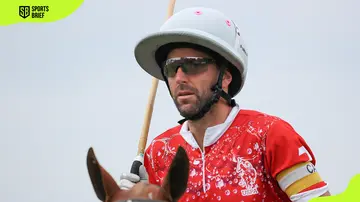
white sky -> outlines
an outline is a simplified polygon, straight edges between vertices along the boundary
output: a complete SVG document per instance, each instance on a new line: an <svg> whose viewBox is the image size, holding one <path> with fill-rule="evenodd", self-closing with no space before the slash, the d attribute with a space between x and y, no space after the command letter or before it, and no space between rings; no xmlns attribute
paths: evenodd
<svg viewBox="0 0 360 202"><path fill-rule="evenodd" d="M152 78L137 65L133 55L134 46L141 37L158 29L165 20L168 1L128 1L124 4L114 0L102 1L86 0L79 10L64 20L47 24L21 24L0 28L0 179L0 201L54 202L73 201L98 201L90 183L85 162L87 149L93 145L100 161L117 179L121 172L128 171L135 156ZM332 193L339 193L345 189L351 177L360 172L359 153L356 146L360 140L358 131L360 107L360 87L358 62L360 49L360 14L356 13L360 5L360 1L346 0L290 1L286 0L260 1L237 1L199 0L195 2L188 0L177 0L175 11L192 6L203 6L216 8L232 18L239 26L248 48L249 58L248 78L243 91L236 98L242 108L253 109L276 115L290 122L311 146L317 158L318 171L330 184ZM180 118L163 82L159 84L149 136L153 138L176 123Z"/></svg>

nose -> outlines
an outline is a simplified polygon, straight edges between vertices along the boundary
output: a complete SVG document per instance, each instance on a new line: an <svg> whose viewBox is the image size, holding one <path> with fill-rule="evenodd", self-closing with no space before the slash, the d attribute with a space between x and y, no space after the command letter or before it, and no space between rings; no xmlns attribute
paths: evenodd
<svg viewBox="0 0 360 202"><path fill-rule="evenodd" d="M177 71L174 78L176 82L177 83L181 83L186 82L187 78L186 74L184 73L181 67L182 66L178 67Z"/></svg>

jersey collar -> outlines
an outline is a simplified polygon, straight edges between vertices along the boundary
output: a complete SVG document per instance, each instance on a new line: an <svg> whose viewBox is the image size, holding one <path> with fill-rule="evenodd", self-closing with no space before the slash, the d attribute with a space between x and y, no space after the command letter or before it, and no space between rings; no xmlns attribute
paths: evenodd
<svg viewBox="0 0 360 202"><path fill-rule="evenodd" d="M206 129L203 143L203 147L206 147L211 145L215 143L224 133L232 123L235 118L241 109L237 103L232 109L229 114L227 118L223 123L210 127ZM180 130L180 134L185 140L190 145L195 148L199 148L199 146L196 141L191 132L189 131L188 126L188 121L185 121L182 125L181 129Z"/></svg>

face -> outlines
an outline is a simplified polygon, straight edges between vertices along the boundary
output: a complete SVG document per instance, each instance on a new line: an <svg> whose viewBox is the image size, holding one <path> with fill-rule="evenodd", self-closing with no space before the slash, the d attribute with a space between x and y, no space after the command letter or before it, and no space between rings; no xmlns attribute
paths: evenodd
<svg viewBox="0 0 360 202"><path fill-rule="evenodd" d="M185 117L195 115L206 103L210 99L212 95L211 87L217 82L219 71L214 63L208 63L210 64L198 65L199 70L192 74L185 74L186 70L180 66L175 74L168 78L169 87L175 104L177 108L181 115ZM209 56L202 52L189 48L179 48L171 51L168 55L168 59L174 58L187 57L199 57L210 58Z"/></svg>

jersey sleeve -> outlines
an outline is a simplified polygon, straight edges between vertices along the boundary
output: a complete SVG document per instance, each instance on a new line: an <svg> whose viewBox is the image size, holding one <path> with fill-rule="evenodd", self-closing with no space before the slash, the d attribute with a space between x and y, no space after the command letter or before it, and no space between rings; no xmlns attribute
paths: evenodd
<svg viewBox="0 0 360 202"><path fill-rule="evenodd" d="M288 196L292 201L296 201L306 196L307 197L311 196L316 197L326 192L327 190L327 185L321 178L315 166L316 164L316 159L311 149L304 139L298 134L290 124L285 121L280 119L281 120L276 121L269 130L266 141L266 163L268 172L278 183L280 187Z"/></svg>

